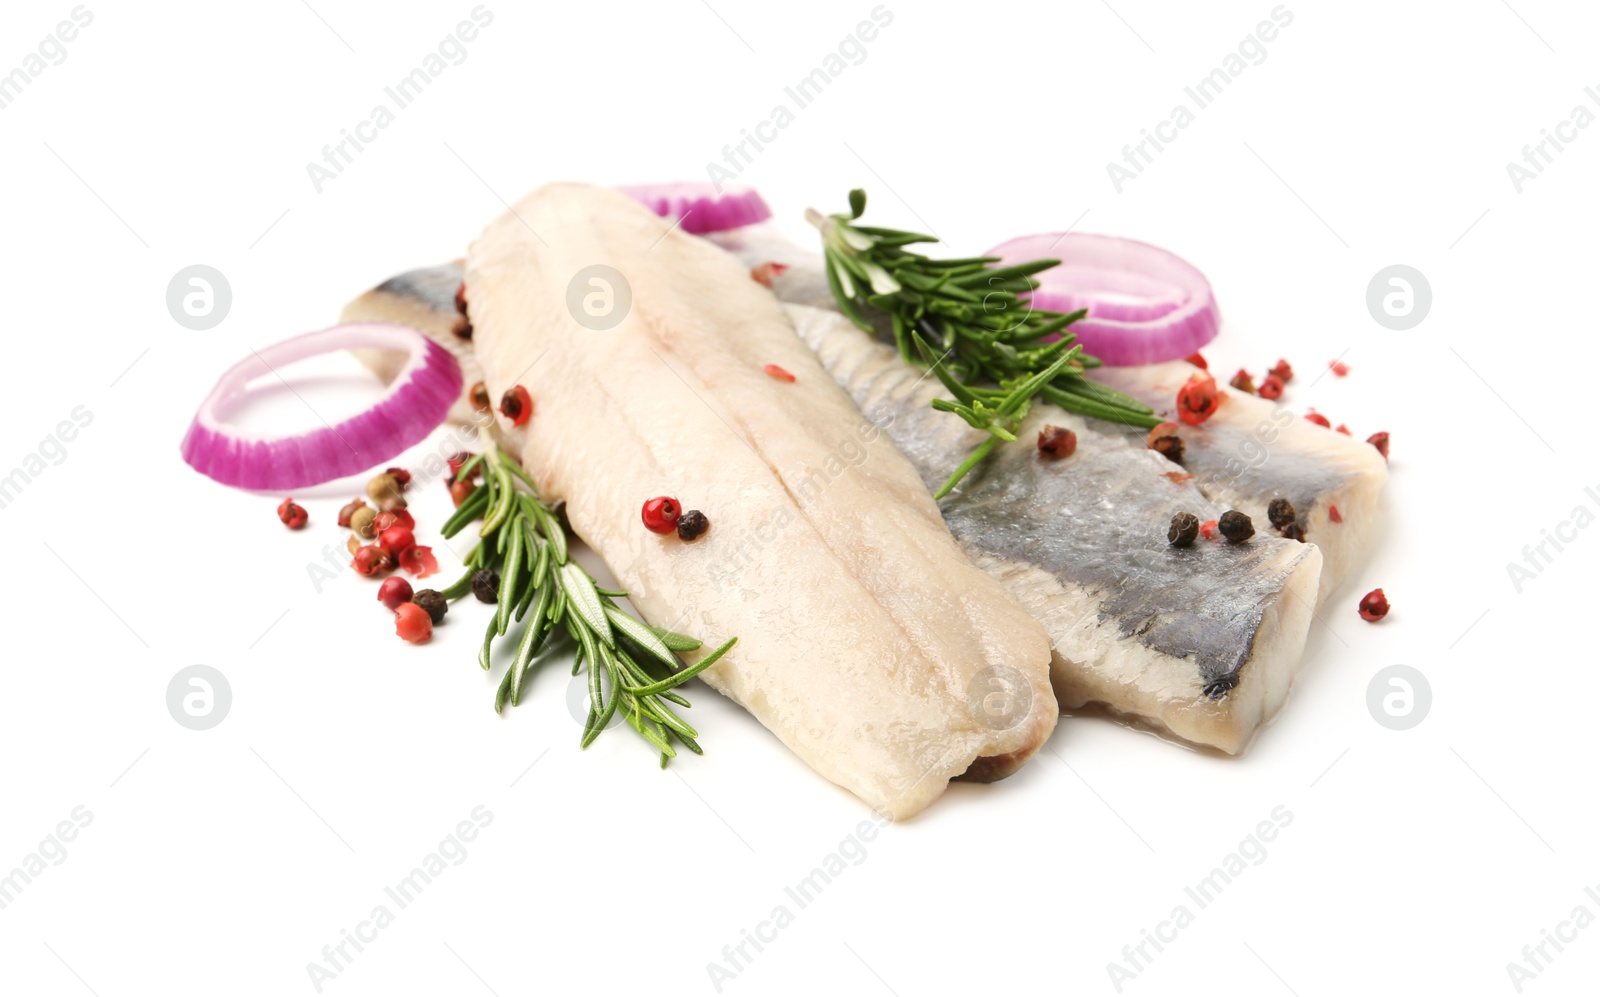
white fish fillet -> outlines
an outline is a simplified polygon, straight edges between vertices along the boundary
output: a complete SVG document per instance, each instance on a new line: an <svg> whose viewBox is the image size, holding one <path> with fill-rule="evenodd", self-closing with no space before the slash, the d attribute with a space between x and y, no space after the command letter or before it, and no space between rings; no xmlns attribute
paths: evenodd
<svg viewBox="0 0 1600 997"><path fill-rule="evenodd" d="M492 399L521 383L535 401L521 457L547 499L564 499L573 529L604 559L647 620L704 638L709 647L737 634L738 647L701 675L709 684L746 707L816 770L897 819L918 813L955 777L1003 777L1037 750L1058 715L1048 678L1049 642L1040 626L956 546L915 470L855 408L799 340L771 294L752 282L738 261L705 241L673 230L625 196L603 188L552 184L530 195L487 229L470 248L465 269L475 348ZM612 329L587 329L567 309L569 283L582 268L598 264L616 268L631 286L631 309ZM667 493L710 517L711 531L693 544L651 534L638 521L644 499ZM789 385L762 372L766 363L780 364L797 378Z"/></svg>

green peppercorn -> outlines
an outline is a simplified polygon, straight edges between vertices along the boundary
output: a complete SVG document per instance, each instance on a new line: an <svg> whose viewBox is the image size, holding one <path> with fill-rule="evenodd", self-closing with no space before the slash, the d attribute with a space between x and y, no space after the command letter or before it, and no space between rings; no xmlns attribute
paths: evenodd
<svg viewBox="0 0 1600 997"><path fill-rule="evenodd" d="M385 502L399 497L401 490L401 485L397 478L392 474L385 472L374 477L367 483L367 492L370 498L381 506Z"/></svg>
<svg viewBox="0 0 1600 997"><path fill-rule="evenodd" d="M485 568L477 570L472 577L471 584L474 594L481 602L492 604L497 602L500 583L499 573L491 569Z"/></svg>
<svg viewBox="0 0 1600 997"><path fill-rule="evenodd" d="M412 601L425 610L428 614L432 623L437 624L442 621L448 609L448 600L437 590L428 589L416 592L413 596Z"/></svg>
<svg viewBox="0 0 1600 997"><path fill-rule="evenodd" d="M374 521L378 512L371 507L363 505L352 513L350 517L350 527L358 536L364 539L372 539L375 535Z"/></svg>
<svg viewBox="0 0 1600 997"><path fill-rule="evenodd" d="M1196 516L1187 512L1179 512L1173 516L1169 528L1168 537L1170 545L1178 547L1187 547L1193 544L1198 535L1200 523Z"/></svg>

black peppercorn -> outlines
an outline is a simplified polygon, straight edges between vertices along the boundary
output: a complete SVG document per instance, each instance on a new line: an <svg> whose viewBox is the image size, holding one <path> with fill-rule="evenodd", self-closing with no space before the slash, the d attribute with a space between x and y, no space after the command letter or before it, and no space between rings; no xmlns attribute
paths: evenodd
<svg viewBox="0 0 1600 997"><path fill-rule="evenodd" d="M1185 512L1181 512L1174 515L1171 521L1168 534L1169 543L1174 546L1181 547L1191 546L1194 542L1198 535L1200 523L1195 515Z"/></svg>
<svg viewBox="0 0 1600 997"><path fill-rule="evenodd" d="M1278 497L1271 500L1268 506L1267 511L1270 524L1275 528L1281 530L1296 520L1296 512L1292 504L1286 498Z"/></svg>
<svg viewBox="0 0 1600 997"><path fill-rule="evenodd" d="M1181 463L1185 455L1186 447L1182 439L1174 434L1155 438L1149 445L1150 448L1173 462Z"/></svg>
<svg viewBox="0 0 1600 997"><path fill-rule="evenodd" d="M1255 532L1251 519L1243 513L1233 510L1222 514L1218 521L1218 531L1231 543L1241 543L1251 538Z"/></svg>
<svg viewBox="0 0 1600 997"><path fill-rule="evenodd" d="M458 338L471 341L473 334L473 328L470 322L464 315L457 318L452 327L452 333Z"/></svg>
<svg viewBox="0 0 1600 997"><path fill-rule="evenodd" d="M708 518L698 510L689 510L682 513L677 521L677 531L681 541L694 541L706 532L710 525Z"/></svg>
<svg viewBox="0 0 1600 997"><path fill-rule="evenodd" d="M1298 541L1303 543L1306 542L1306 536L1305 529L1297 523L1292 522L1281 528L1281 535L1286 538Z"/></svg>
<svg viewBox="0 0 1600 997"><path fill-rule="evenodd" d="M500 579L498 572L485 568L477 570L472 577L471 584L475 596L482 602L492 604L497 602Z"/></svg>
<svg viewBox="0 0 1600 997"><path fill-rule="evenodd" d="M434 624L440 623L446 614L448 607L448 600L438 591L429 589L416 592L411 600L426 611Z"/></svg>

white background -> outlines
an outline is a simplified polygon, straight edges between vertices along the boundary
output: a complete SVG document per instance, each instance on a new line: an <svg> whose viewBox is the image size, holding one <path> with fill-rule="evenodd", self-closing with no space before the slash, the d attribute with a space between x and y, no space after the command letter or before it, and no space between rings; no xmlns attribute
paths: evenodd
<svg viewBox="0 0 1600 997"><path fill-rule="evenodd" d="M1270 3L887 4L894 22L746 171L796 237L805 205L838 211L850 186L868 187L875 223L932 229L960 256L1020 233L1069 227L1139 237L1176 250L1209 274L1227 318L1212 366L1261 368L1282 354L1307 372L1342 354L1353 373L1292 386L1290 402L1395 438L1380 550L1321 613L1291 702L1243 760L1207 758L1097 719L1065 720L1038 759L1001 785L956 787L917 820L888 828L804 911L783 895L870 814L860 802L815 776L743 712L696 684L692 714L709 752L663 771L626 730L581 753L559 671L540 673L524 706L500 720L472 656L483 614L460 604L431 646L402 645L365 582L347 572L318 595L308 577L349 486L309 491L310 529L286 533L266 497L228 490L186 469L176 449L195 406L221 370L259 346L331 322L346 299L390 273L453 255L510 200L544 181L704 179L706 166L870 14L871 1L489 5L494 23L320 195L304 169L437 45L474 5L287 0L263 4L102 4L89 28L0 115L4 271L9 277L0 472L18 465L79 404L94 421L0 516L6 571L0 872L23 860L80 804L94 820L0 915L0 958L7 993L314 994L307 970L479 804L493 823L323 991L334 994L617 992L626 980L669 994L716 993L705 967L784 902L796 918L723 993L937 994L1000 989L1115 994L1106 966L1159 921L1278 805L1293 822L1123 993L1515 993L1505 966L1582 904L1599 915L1591 713L1600 689L1591 642L1599 531L1583 532L1518 594L1505 565L1594 498L1595 188L1600 128L1589 128L1518 194L1505 168L1600 86L1594 9L1551 1L1288 4L1294 23L1121 194L1105 171L1268 15ZM1367 281L1392 262L1418 267L1433 285L1433 312L1410 332L1385 331L1365 310ZM218 267L233 285L232 314L210 332L180 328L163 303L168 279L193 262ZM1422 669L1433 687L1433 712L1409 732L1380 728L1364 705L1371 675L1394 662ZM220 668L233 686L233 711L212 731L182 729L164 706L169 678L196 662ZM0 11L0 73L19 65L74 5L25 1ZM1584 929L1524 993L1589 993L1600 970L1600 928ZM344 415L374 391L354 374L301 389L325 417ZM1356 617L1359 594L1382 584L1396 609L1379 627ZM414 504L426 534L448 511L436 486ZM279 425L314 424L296 404L278 404Z"/></svg>

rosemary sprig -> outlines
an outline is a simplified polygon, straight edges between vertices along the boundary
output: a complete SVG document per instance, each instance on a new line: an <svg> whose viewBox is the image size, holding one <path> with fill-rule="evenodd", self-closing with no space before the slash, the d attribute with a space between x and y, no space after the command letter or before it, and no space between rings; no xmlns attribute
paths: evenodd
<svg viewBox="0 0 1600 997"><path fill-rule="evenodd" d="M518 706L528 674L563 648L575 650L573 676L587 668L590 706L580 745L590 745L617 714L659 751L662 768L675 753L673 740L699 755L698 733L672 710L672 705L688 708L691 704L676 689L720 659L737 641L736 637L686 668L675 655L700 649L701 640L648 625L618 608L614 601L627 593L599 587L587 570L570 558L565 532L555 512L540 499L532 481L518 463L491 443L457 472L461 477L481 468L484 481L441 527L447 539L481 518L480 541L465 558L466 573L441 594L454 601L471 592L473 574L486 568L499 572L496 612L488 624L478 660L483 670L491 670L494 641L505 636L513 622L527 621L514 640L516 652L497 690L493 708L500 714L507 703Z"/></svg>
<svg viewBox="0 0 1600 997"><path fill-rule="evenodd" d="M886 314L897 349L905 360L931 368L955 400L935 399L933 408L953 413L991 435L954 472L934 496L940 499L1002 442L1012 442L1035 397L1083 415L1149 429L1160 421L1150 407L1082 375L1101 363L1074 344L1070 326L1087 312L1062 313L1037 309L1021 297L1039 286L1033 275L1058 265L1057 259L997 267L998 256L937 260L904 248L913 244L938 241L929 235L854 224L866 207L865 191L850 191L850 213L825 216L808 209L807 218L822 234L826 276L840 310L865 332L878 332L867 311Z"/></svg>

